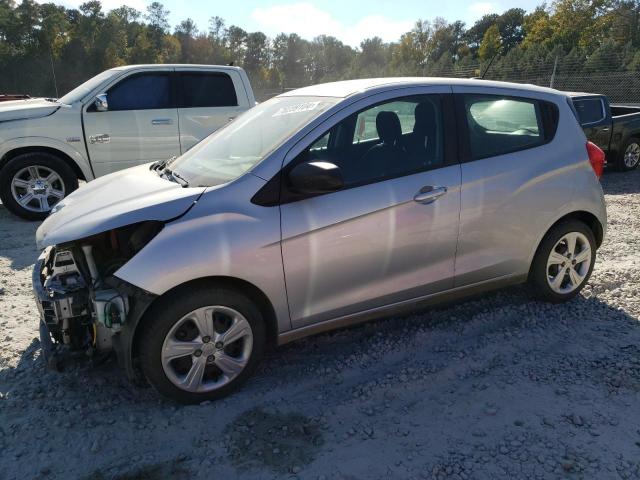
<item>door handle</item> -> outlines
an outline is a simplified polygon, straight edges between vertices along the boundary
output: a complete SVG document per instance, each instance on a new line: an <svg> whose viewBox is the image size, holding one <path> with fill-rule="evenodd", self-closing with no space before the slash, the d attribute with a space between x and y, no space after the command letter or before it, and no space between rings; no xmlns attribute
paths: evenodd
<svg viewBox="0 0 640 480"><path fill-rule="evenodd" d="M91 144L102 143L100 144L109 143L110 141L110 136L107 134L98 134L89 137L89 141Z"/></svg>
<svg viewBox="0 0 640 480"><path fill-rule="evenodd" d="M603 128L602 129L603 132L607 132L611 129L609 127L605 127Z"/></svg>
<svg viewBox="0 0 640 480"><path fill-rule="evenodd" d="M151 121L152 125L171 125L173 124L173 120L169 118L161 118L157 119L154 119Z"/></svg>
<svg viewBox="0 0 640 480"><path fill-rule="evenodd" d="M423 204L429 204L433 202L442 196L446 194L448 190L447 187L441 186L437 187L431 186L425 186L420 189L419 193L414 196L414 201Z"/></svg>

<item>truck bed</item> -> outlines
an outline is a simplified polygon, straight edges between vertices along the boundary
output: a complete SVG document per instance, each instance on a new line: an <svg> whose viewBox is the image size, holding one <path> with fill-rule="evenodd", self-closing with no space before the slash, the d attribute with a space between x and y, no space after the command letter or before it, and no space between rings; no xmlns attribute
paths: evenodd
<svg viewBox="0 0 640 480"><path fill-rule="evenodd" d="M640 107L636 106L614 105L610 105L611 114L614 118L628 115L640 113Z"/></svg>

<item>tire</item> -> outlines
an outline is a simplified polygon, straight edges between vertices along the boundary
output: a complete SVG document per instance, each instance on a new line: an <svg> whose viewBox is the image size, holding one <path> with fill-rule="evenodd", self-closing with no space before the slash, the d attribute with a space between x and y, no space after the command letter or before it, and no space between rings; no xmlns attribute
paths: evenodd
<svg viewBox="0 0 640 480"><path fill-rule="evenodd" d="M550 229L543 239L534 258L529 275L528 283L534 297L541 300L553 303L560 303L570 300L578 294L589 280L595 262L596 252L596 244L593 232L586 224L578 220L569 220L558 224ZM567 240L575 237L574 246L574 251L571 257L566 256L569 251ZM580 261L588 247L588 257L580 263ZM554 254L551 259L552 250Z"/></svg>
<svg viewBox="0 0 640 480"><path fill-rule="evenodd" d="M4 206L11 212L19 217L29 220L42 220L48 216L52 207L70 193L78 188L78 179L72 168L62 159L52 154L45 152L32 152L18 155L9 161L0 171L0 198ZM39 179L41 183L37 185L41 189L33 190L33 181ZM31 194L31 200L26 204L20 204L19 199L25 200Z"/></svg>
<svg viewBox="0 0 640 480"><path fill-rule="evenodd" d="M162 299L142 326L139 348L141 369L148 381L160 394L184 404L192 404L223 398L239 388L254 371L263 354L266 336L264 320L260 311L248 297L238 291L213 287L190 290L179 290ZM245 336L221 346L229 329L224 329L231 317L237 313L240 317L230 320L237 337L240 327ZM233 375L224 373L220 366L228 371L242 363L244 367ZM190 379L196 379L201 368L202 372L198 386L193 382L188 386ZM251 346L247 354L247 344L250 340ZM172 361L167 359L174 354ZM206 324L205 328L198 327Z"/></svg>
<svg viewBox="0 0 640 480"><path fill-rule="evenodd" d="M626 141L619 155L617 165L618 171L628 171L636 169L640 163L640 140L633 136Z"/></svg>

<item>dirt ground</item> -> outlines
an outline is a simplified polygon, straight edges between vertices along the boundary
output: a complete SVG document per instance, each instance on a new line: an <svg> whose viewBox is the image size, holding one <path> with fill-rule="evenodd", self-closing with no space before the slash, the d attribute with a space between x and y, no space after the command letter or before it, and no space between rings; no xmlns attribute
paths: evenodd
<svg viewBox="0 0 640 480"><path fill-rule="evenodd" d="M600 251L591 283L577 299L563 306L532 302L522 288L513 288L462 303L305 339L270 353L255 377L238 393L223 401L184 408L158 397L152 389L131 386L114 363L92 369L81 361L58 374L44 369L37 337L38 317L30 286L31 267L37 256L33 238L37 225L13 218L0 205L0 479L61 478L65 479L300 478L318 479L449 478L457 479L574 478L595 479L640 478L640 173L609 173L603 178L610 218L608 235Z"/></svg>

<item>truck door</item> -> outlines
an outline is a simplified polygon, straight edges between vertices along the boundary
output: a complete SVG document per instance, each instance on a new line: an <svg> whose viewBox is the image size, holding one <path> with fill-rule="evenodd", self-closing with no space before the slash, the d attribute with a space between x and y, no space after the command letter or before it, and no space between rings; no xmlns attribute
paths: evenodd
<svg viewBox="0 0 640 480"><path fill-rule="evenodd" d="M239 74L235 71L212 71L204 69L183 68L177 67L177 92L181 153L185 152L207 136L233 119L242 112L251 107Z"/></svg>
<svg viewBox="0 0 640 480"><path fill-rule="evenodd" d="M177 110L174 105L171 70L162 71L155 70L144 72L136 72L106 89L107 111L99 111L92 101L84 107L83 120L87 146L94 171L97 177L125 168L148 162L169 158L180 154Z"/></svg>

